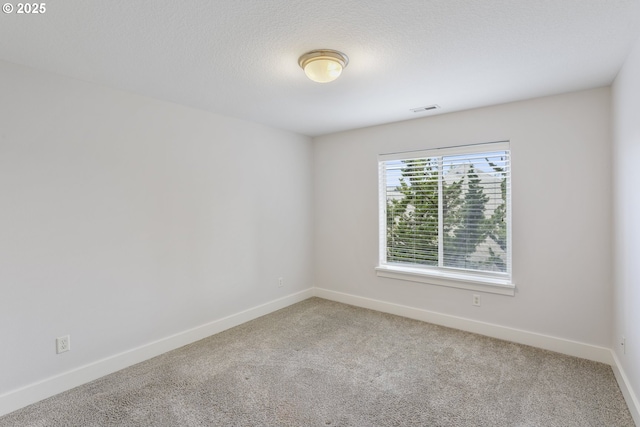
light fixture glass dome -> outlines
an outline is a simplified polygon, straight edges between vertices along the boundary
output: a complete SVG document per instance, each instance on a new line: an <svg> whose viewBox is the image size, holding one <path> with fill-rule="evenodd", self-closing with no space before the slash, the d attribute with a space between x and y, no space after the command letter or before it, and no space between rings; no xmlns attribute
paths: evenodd
<svg viewBox="0 0 640 427"><path fill-rule="evenodd" d="M303 69L308 78L316 82L323 83L330 82L336 79L340 76L343 69L348 63L348 59L346 55L340 52L333 50L323 49L325 50L316 50L306 53L299 58L299 64Z"/></svg>

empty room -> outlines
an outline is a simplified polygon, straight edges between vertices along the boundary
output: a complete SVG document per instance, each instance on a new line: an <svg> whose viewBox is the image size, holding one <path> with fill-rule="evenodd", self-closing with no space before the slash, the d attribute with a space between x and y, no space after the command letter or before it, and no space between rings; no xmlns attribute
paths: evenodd
<svg viewBox="0 0 640 427"><path fill-rule="evenodd" d="M640 419L640 0L464 0L353 1L261 0L126 1L68 0L39 3L4 2L0 23L0 426L638 426Z"/></svg>

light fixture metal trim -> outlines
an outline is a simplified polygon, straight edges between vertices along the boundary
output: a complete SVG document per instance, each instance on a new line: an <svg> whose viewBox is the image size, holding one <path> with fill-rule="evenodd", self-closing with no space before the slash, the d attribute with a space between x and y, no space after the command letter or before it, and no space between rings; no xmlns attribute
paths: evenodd
<svg viewBox="0 0 640 427"><path fill-rule="evenodd" d="M300 66L311 80L323 83L335 80L341 73L344 68L348 65L349 59L345 54L336 50L328 49L318 49L306 53L300 56L298 62ZM307 66L317 61L324 61L339 65L339 68L329 71L324 71L322 76L314 75Z"/></svg>

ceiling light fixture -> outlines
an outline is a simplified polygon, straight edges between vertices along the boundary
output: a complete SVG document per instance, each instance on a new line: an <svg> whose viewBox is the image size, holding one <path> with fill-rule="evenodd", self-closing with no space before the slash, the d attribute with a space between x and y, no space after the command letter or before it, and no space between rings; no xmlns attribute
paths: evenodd
<svg viewBox="0 0 640 427"><path fill-rule="evenodd" d="M300 66L304 71L308 78L316 82L323 83L330 82L338 78L343 70L348 64L348 57L340 51L325 49L311 51L304 54L299 58L298 62Z"/></svg>

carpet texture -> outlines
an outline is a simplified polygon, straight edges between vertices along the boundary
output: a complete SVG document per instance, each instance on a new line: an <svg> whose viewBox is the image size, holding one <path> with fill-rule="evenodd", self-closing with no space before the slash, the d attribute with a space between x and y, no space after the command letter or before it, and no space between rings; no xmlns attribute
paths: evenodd
<svg viewBox="0 0 640 427"><path fill-rule="evenodd" d="M29 406L0 418L0 427L17 426L467 426L635 426L609 366L530 347L316 298L312 298L216 335L162 355Z"/></svg>

